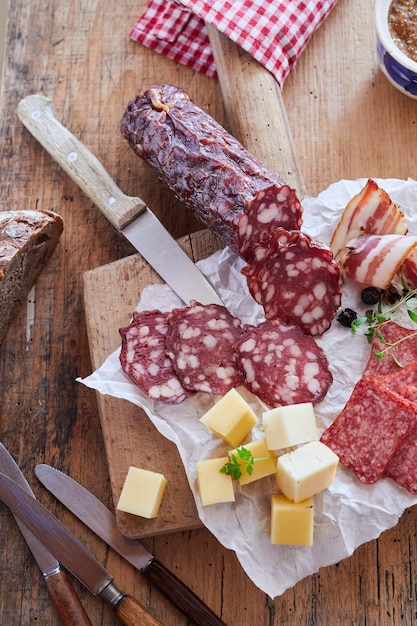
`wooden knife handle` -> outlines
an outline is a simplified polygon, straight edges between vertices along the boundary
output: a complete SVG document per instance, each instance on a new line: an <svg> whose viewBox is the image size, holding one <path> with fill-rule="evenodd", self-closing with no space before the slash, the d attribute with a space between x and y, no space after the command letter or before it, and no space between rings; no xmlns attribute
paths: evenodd
<svg viewBox="0 0 417 626"><path fill-rule="evenodd" d="M114 611L119 621L127 626L164 626L161 622L152 616L136 599L129 595L124 595L115 607Z"/></svg>
<svg viewBox="0 0 417 626"><path fill-rule="evenodd" d="M58 615L62 624L66 626L91 626L91 622L86 613L83 606L70 581L67 574L61 570L57 573L52 575L45 580L48 590Z"/></svg>
<svg viewBox="0 0 417 626"><path fill-rule="evenodd" d="M142 572L146 577L150 581L185 615L192 620L195 624L207 626L225 626L224 622L219 619L214 612L179 579L175 575L156 559L152 559Z"/></svg>
<svg viewBox="0 0 417 626"><path fill-rule="evenodd" d="M26 97L20 101L17 109L19 118L25 126L31 133L72 179L103 213L110 222L117 228L121 230L143 211L146 206L142 199L125 196L96 157L66 128L55 118L52 102L47 98L37 94L33 94Z"/></svg>
<svg viewBox="0 0 417 626"><path fill-rule="evenodd" d="M261 65L248 53L211 25L206 24L216 66L230 132L250 151L280 175L289 184L294 187L300 200L307 195L296 153L280 86L272 74Z"/></svg>

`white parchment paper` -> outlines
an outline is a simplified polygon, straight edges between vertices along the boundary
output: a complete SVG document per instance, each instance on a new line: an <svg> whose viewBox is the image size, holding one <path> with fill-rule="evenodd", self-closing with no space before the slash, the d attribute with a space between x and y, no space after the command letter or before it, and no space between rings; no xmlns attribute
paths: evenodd
<svg viewBox="0 0 417 626"><path fill-rule="evenodd" d="M313 547L281 546L271 545L269 535L271 492L277 492L274 478L270 477L242 487L236 484L236 502L202 507L196 486L195 464L202 459L227 454L228 446L212 435L198 420L213 403L213 399L201 393L176 406L150 401L129 380L121 370L118 350L109 356L100 368L80 382L102 393L126 399L143 408L159 432L177 445L202 522L226 548L234 550L242 567L256 586L273 598L279 595L305 577L352 554L358 546L379 536L381 532L395 525L405 509L417 502L416 498L389 479L384 478L374 485L362 485L350 471L340 465L333 486L314 497L315 512L314 543ZM326 353L334 381L326 397L315 409L319 430L323 431L342 410L363 370L370 352L366 338L360 335L352 336L349 330L334 321L331 328L318 341ZM263 311L248 294L244 277L239 273L244 262L227 248L199 263L199 267L208 277L230 311L244 322L255 323L264 320ZM354 181L343 180L332 185L316 198L309 198L304 201L304 231L328 245L337 222L348 201L364 187L366 178ZM417 180L374 179L401 207L407 218L410 234L417 234ZM170 310L182 303L167 285L153 285L143 291L137 310L153 309ZM356 284L348 282L344 288L342 304L363 313L366 307L360 302L360 290ZM250 439L263 437L261 419ZM247 394L260 418L262 410L254 397Z"/></svg>

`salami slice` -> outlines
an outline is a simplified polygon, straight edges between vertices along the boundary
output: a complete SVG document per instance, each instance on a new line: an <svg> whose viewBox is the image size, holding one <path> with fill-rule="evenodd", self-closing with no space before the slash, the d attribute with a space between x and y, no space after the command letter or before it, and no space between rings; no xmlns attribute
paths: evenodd
<svg viewBox="0 0 417 626"><path fill-rule="evenodd" d="M385 475L394 480L400 485L413 494L417 494L417 428L415 428L403 441L388 465L385 471ZM401 369L392 374L384 376L379 379L384 385L393 390L403 397L414 403L416 412L417 412L417 360L407 366Z"/></svg>
<svg viewBox="0 0 417 626"><path fill-rule="evenodd" d="M299 229L302 221L302 208L294 190L287 185L279 176L246 150L243 146L209 115L193 103L184 91L172 85L152 86L132 99L127 106L121 122L121 132L135 153L155 169L161 181L188 207L231 248L244 258L248 257L253 242L263 241L276 226L282 226L287 229Z"/></svg>
<svg viewBox="0 0 417 626"><path fill-rule="evenodd" d="M395 481L404 488L411 493L417 494L417 427L409 434L401 444L385 470L385 475Z"/></svg>
<svg viewBox="0 0 417 626"><path fill-rule="evenodd" d="M281 320L288 324L296 324L306 333L315 336L320 335L329 328L341 301L341 277L338 265L334 260L330 249L299 231L290 231L280 228L275 230L267 245L257 245L254 249L255 259L242 269L247 278L248 287L255 300L264 307L266 320Z"/></svg>
<svg viewBox="0 0 417 626"><path fill-rule="evenodd" d="M414 395L413 389L417 389L417 360L410 362L407 366L400 368L397 365L397 371L379 378L379 380L383 385L399 394L409 398Z"/></svg>
<svg viewBox="0 0 417 626"><path fill-rule="evenodd" d="M165 351L165 337L168 327L167 319L169 314L154 310L152 311L134 312L132 322L127 326L119 330L122 338L122 344L120 358L122 369L129 377L149 398L172 404L178 404L192 393L188 390L184 389L175 373L170 360Z"/></svg>
<svg viewBox="0 0 417 626"><path fill-rule="evenodd" d="M381 332L384 338L387 343L383 345L376 335L373 337L370 356L364 370L364 375L369 375L382 376L399 372L401 367L405 367L417 359L417 334L414 335L412 331L401 326L393 322L388 322L381 328ZM384 358L379 358L375 355L374 350L379 351L386 350ZM396 344L392 347L388 347L394 344Z"/></svg>
<svg viewBox="0 0 417 626"><path fill-rule="evenodd" d="M305 335L299 327L266 321L246 331L242 338L237 344L238 363L243 375L243 382L250 391L271 407L308 402L317 403L325 396L332 382L332 377L325 354L312 337Z"/></svg>
<svg viewBox="0 0 417 626"><path fill-rule="evenodd" d="M219 394L223 395L232 388L241 384L241 377L237 366L235 352L235 345L242 335L242 329L240 320L231 315L225 307L215 304L203 306L198 303L192 303L191 306L180 309L174 309L169 316L168 329L165 340L166 351L170 358L174 369L185 388L194 391L200 391L215 395Z"/></svg>
<svg viewBox="0 0 417 626"><path fill-rule="evenodd" d="M342 412L331 425L321 436L321 441L333 450L339 457L341 463L351 469L360 481L367 484L372 484L382 477L389 463L394 456L401 444L417 425L417 413L415 404L404 398L382 384L379 378L371 376L365 376L359 380Z"/></svg>

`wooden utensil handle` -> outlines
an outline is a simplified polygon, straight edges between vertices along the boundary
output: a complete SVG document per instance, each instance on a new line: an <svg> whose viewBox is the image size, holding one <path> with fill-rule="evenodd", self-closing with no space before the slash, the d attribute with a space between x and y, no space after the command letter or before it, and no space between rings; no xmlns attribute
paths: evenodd
<svg viewBox="0 0 417 626"><path fill-rule="evenodd" d="M211 25L206 24L215 61L230 131L245 147L273 169L289 184L295 188L300 199L307 195L304 182L298 162L280 86L271 73L262 66L250 55Z"/></svg>
<svg viewBox="0 0 417 626"><path fill-rule="evenodd" d="M152 559L142 573L185 615L190 618L195 624L204 624L204 626L226 626L207 605L197 596L179 579L161 563L156 559Z"/></svg>
<svg viewBox="0 0 417 626"><path fill-rule="evenodd" d="M66 626L91 626L91 622L65 571L60 570L58 573L54 574L46 579L46 584L57 613L62 624Z"/></svg>
<svg viewBox="0 0 417 626"><path fill-rule="evenodd" d="M38 94L28 95L18 104L18 115L23 124L83 191L103 213L112 224L120 230L142 212L146 205L140 198L127 197L118 187L95 156L67 129L55 118L51 100Z"/></svg>
<svg viewBox="0 0 417 626"><path fill-rule="evenodd" d="M136 599L129 595L124 595L115 608L115 613L120 622L128 626L164 626L161 622L152 616Z"/></svg>

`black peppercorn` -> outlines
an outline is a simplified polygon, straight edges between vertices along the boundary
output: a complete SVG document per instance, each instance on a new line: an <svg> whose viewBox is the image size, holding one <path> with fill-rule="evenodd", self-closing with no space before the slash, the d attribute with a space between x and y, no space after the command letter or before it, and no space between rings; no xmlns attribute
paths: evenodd
<svg viewBox="0 0 417 626"><path fill-rule="evenodd" d="M353 310L350 308L346 308L341 311L337 317L337 321L342 325L348 327L350 327L352 323L356 318L357 320L357 313Z"/></svg>
<svg viewBox="0 0 417 626"><path fill-rule="evenodd" d="M376 287L370 286L363 289L361 293L361 298L365 305L373 305L378 303L380 299L382 291Z"/></svg>

